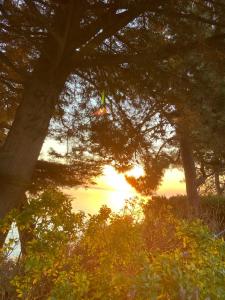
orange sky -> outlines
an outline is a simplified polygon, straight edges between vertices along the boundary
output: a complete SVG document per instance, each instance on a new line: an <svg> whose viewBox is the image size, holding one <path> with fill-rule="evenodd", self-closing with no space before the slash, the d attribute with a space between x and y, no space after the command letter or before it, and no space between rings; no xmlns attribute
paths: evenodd
<svg viewBox="0 0 225 300"><path fill-rule="evenodd" d="M96 213L102 205L106 205L114 211L120 210L123 206L126 199L136 196L136 192L126 181L123 174L118 174L112 166L106 166L103 175L97 178L97 184L87 189L82 187L78 188L74 188L66 191L73 199L73 204L74 210L83 210L89 213ZM158 195L164 195L169 196L179 194L185 194L185 188L183 172L176 169L168 169L165 174L163 181L157 192ZM48 157L47 153L50 147L54 147L59 152L65 152L65 145L59 144L53 140L47 139L42 149L41 158L46 159ZM143 174L143 170L137 166L127 174L138 177Z"/></svg>
<svg viewBox="0 0 225 300"><path fill-rule="evenodd" d="M106 205L114 211L118 211L124 206L125 200L137 195L136 191L127 183L123 174L117 173L114 167L106 166L104 170L104 174L98 178L96 186L91 187L87 189L81 188L75 188L67 191L74 199L73 204L74 210L83 210L89 213L96 213L102 205ZM183 172L176 169L173 169L166 171L163 181L157 193L159 195L165 195L167 196L185 193L185 185L183 181ZM141 170L137 166L131 173L130 175L136 176L141 175Z"/></svg>

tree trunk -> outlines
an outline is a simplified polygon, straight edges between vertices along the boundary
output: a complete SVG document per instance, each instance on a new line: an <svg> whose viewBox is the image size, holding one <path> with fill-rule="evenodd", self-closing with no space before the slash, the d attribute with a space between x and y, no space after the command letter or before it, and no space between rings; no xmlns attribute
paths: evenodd
<svg viewBox="0 0 225 300"><path fill-rule="evenodd" d="M21 199L29 182L35 164L40 152L44 140L47 133L49 123L53 110L55 101L55 97L52 86L47 86L45 82L36 81L34 80L26 91L23 101L18 109L14 123L0 154L0 174L1 178L0 187L0 219L4 217L11 209L16 207L19 199Z"/></svg>
<svg viewBox="0 0 225 300"><path fill-rule="evenodd" d="M61 9L56 10L52 27L53 29L45 40L41 48L41 55L32 65L33 71L28 73L24 87L24 91L23 98L17 110L14 122L3 146L0 152L0 220L12 209L19 206L31 178L34 167L39 155L44 140L47 134L49 123L53 113L55 105L64 86L66 80L72 68L71 63L73 56L71 38L74 34L74 24L79 20L75 17L77 12L74 1L70 1Z"/></svg>
<svg viewBox="0 0 225 300"><path fill-rule="evenodd" d="M55 59L59 52L56 48L55 43L50 40L46 45L44 53L37 62L33 72L30 75L24 87L24 92L23 99L17 110L15 118L12 127L0 152L0 220L12 209L19 207L32 175L33 170L39 155L44 140L47 134L49 123L54 111L55 105L64 86L67 77L69 73L68 66L68 62L66 57L61 59L60 63Z"/></svg>
<svg viewBox="0 0 225 300"><path fill-rule="evenodd" d="M33 227L31 225L29 229L21 229L19 226L18 228L20 244L21 248L21 252L22 256L25 256L27 253L27 247L30 241L31 242L35 237L33 233L34 228L34 224Z"/></svg>
<svg viewBox="0 0 225 300"><path fill-rule="evenodd" d="M180 149L184 172L185 174L186 188L188 203L196 210L198 210L200 201L198 192L197 188L196 175L196 170L193 155L191 144L188 138L188 137L184 132L180 132L180 138L179 136L180 144Z"/></svg>
<svg viewBox="0 0 225 300"><path fill-rule="evenodd" d="M221 196L223 191L221 187L219 175L218 171L215 171L214 177L215 181L215 185L216 191L218 196Z"/></svg>
<svg viewBox="0 0 225 300"><path fill-rule="evenodd" d="M34 233L35 231L35 224L33 219L32 221L32 216L30 216L30 219L26 224L22 224L22 225L26 225L24 229L24 227L21 228L20 224L17 223L17 226L18 230L22 256L25 256L27 253L27 249L28 243L32 241L35 237ZM20 212L23 212L26 207L27 205L28 207L28 200L25 194L23 200L21 207L19 209Z"/></svg>
<svg viewBox="0 0 225 300"><path fill-rule="evenodd" d="M30 81L30 85L25 90L23 101L19 107L11 130L0 153L0 220L6 216L11 210L20 206L22 200L32 175L33 170L39 155L44 140L46 136L50 120L52 116L55 104L61 91L52 78L46 78L43 73L43 77L34 75ZM4 237L0 237L1 242L0 247ZM61 86L63 86L65 79L64 79Z"/></svg>
<svg viewBox="0 0 225 300"><path fill-rule="evenodd" d="M8 233L7 232L5 233L0 232L0 250L1 248L4 244Z"/></svg>

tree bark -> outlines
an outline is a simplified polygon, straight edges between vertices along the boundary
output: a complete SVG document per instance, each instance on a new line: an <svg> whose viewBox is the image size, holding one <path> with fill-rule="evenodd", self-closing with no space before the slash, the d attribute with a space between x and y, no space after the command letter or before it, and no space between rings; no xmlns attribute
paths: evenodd
<svg viewBox="0 0 225 300"><path fill-rule="evenodd" d="M219 175L218 171L215 171L214 177L215 181L215 185L216 191L218 196L221 196L223 191L223 189L221 187Z"/></svg>
<svg viewBox="0 0 225 300"><path fill-rule="evenodd" d="M32 175L33 170L39 155L44 140L47 134L49 123L54 111L55 105L64 86L66 79L69 74L67 57L61 59L60 62L56 60L59 52L54 41L50 39L45 45L44 53L36 63L34 70L29 76L24 87L24 92L23 99L17 110L14 122L3 146L0 152L0 221L12 208L18 208L21 202Z"/></svg>
<svg viewBox="0 0 225 300"><path fill-rule="evenodd" d="M0 221L12 208L18 208L22 201L27 187L31 178L33 170L39 155L43 143L48 131L49 123L54 111L55 105L65 84L65 82L71 70L70 62L71 58L71 50L69 43L70 36L68 30L72 31L72 23L74 22L73 13L75 13L74 2L71 0L68 6L69 15L60 10L56 12L55 19L55 23L52 25L54 29L55 35L49 34L42 47L40 56L33 65L33 71L27 75L26 81L24 85L24 91L23 98L16 112L16 115L10 131L0 152ZM60 21L61 27L57 26Z"/></svg>
<svg viewBox="0 0 225 300"><path fill-rule="evenodd" d="M35 224L32 220L32 218L30 215L31 219L27 221L29 222L28 223L25 228L21 228L20 224L17 224L21 249L21 253L23 257L24 256L27 254L27 249L28 243L32 241L35 237L34 233L35 231ZM23 199L23 203L21 206L20 211L22 212L26 207L28 204L28 200L26 196L26 194Z"/></svg>
<svg viewBox="0 0 225 300"><path fill-rule="evenodd" d="M69 1L66 6L61 9L56 10L52 26L52 30L44 42L41 48L41 55L32 66L33 71L28 73L24 87L24 91L23 98L16 112L16 115L10 131L3 146L0 151L0 221L12 208L18 208L22 200L28 184L31 178L34 167L39 155L44 140L47 134L49 123L54 111L55 105L64 86L67 78L71 71L72 66L70 64L73 54L72 50L74 46L71 39L74 34L73 24L79 21L76 14L78 10L74 8L75 1Z"/></svg>
<svg viewBox="0 0 225 300"><path fill-rule="evenodd" d="M33 170L37 160L45 138L47 134L49 123L53 113L56 101L59 97L61 91L64 85L66 78L61 78L61 84L59 85L55 80L54 76L48 73L46 78L46 73L43 68L43 72L34 72L31 77L25 89L23 100L17 111L15 119L11 129L3 147L1 148L0 157L0 220L6 216L12 209L19 208L32 175ZM0 237L0 248L4 237Z"/></svg>
<svg viewBox="0 0 225 300"><path fill-rule="evenodd" d="M56 95L54 95L52 86L47 86L45 82L34 80L26 91L23 102L18 109L14 123L0 154L0 176L1 180L0 185L0 218L3 218L11 209L16 207L15 205L22 196L31 177L32 171L37 159L47 132L50 119L53 111Z"/></svg>
<svg viewBox="0 0 225 300"><path fill-rule="evenodd" d="M8 233L4 233L0 232L0 250L1 248L4 244Z"/></svg>
<svg viewBox="0 0 225 300"><path fill-rule="evenodd" d="M188 135L183 132L180 132L179 135L180 147L181 155L185 176L186 186L186 190L188 202L192 208L193 207L196 210L198 210L200 201L198 192L197 187L196 170L193 155L191 144L189 140Z"/></svg>

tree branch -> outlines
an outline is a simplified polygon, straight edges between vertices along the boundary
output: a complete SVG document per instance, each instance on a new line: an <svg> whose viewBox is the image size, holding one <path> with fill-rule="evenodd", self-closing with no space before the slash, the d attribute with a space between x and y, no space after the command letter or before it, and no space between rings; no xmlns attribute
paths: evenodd
<svg viewBox="0 0 225 300"><path fill-rule="evenodd" d="M13 70L23 78L26 78L27 77L27 73L25 72L24 72L15 66L8 58L4 53L0 51L0 58L3 64L7 66L8 67Z"/></svg>

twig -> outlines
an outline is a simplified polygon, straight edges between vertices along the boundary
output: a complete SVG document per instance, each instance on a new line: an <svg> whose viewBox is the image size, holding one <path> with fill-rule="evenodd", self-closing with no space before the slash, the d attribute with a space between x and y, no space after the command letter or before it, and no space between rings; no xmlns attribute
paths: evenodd
<svg viewBox="0 0 225 300"><path fill-rule="evenodd" d="M215 233L215 238L218 238L224 234L225 234L225 228L224 230L216 234Z"/></svg>

